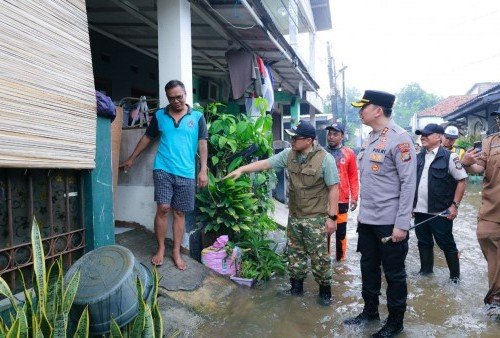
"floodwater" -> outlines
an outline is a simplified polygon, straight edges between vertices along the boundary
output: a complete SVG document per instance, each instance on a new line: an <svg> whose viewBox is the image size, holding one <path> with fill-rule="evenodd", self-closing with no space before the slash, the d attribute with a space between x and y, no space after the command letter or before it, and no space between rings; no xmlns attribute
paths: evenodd
<svg viewBox="0 0 500 338"><path fill-rule="evenodd" d="M320 307L316 302L318 287L310 273L304 284L305 292L304 297L280 297L276 293L289 287L287 277L276 277L260 289L240 288L232 300L230 310L223 322L215 322L200 328L195 336L204 337L365 337L375 332L382 326L381 322L371 323L363 327L354 328L343 325L342 321L348 317L357 315L362 309L361 286L359 254L355 252L357 237L355 226L356 211L349 216L348 231L349 244L347 261L341 263L333 262L334 278L332 289L334 301L330 307ZM467 192L454 225L454 235L460 252L462 281L458 286L448 283L449 272L442 251L435 245L435 260L434 275L425 278L417 274L420 266L416 238L413 231L410 235L410 247L406 262L408 278L408 307L405 317L404 330L400 337L500 337L500 323L488 317L483 302L483 298L488 289L486 264L476 239L476 217L480 202L481 183L469 183ZM382 293L380 309L382 320L387 316L385 293L386 284L383 277Z"/></svg>

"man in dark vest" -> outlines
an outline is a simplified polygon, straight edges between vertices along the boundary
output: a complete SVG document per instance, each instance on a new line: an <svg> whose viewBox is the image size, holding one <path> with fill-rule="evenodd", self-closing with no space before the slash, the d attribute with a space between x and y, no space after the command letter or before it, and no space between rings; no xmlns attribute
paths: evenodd
<svg viewBox="0 0 500 338"><path fill-rule="evenodd" d="M415 132L417 135L421 135L422 150L417 156L417 190L415 194L414 206L415 224L421 223L416 229L421 265L420 273L424 275L433 273L433 251L434 239L444 253L450 272L450 280L456 284L460 279L459 255L452 231L453 221L457 216L459 206L465 191L467 174L461 163L457 154L446 149L440 145L444 130L441 126L434 124L429 124L422 129ZM445 214L441 217L433 217L441 213Z"/></svg>
<svg viewBox="0 0 500 338"><path fill-rule="evenodd" d="M291 287L287 294L298 296L303 294L303 282L307 274L307 261L310 257L312 272L319 287L319 295L318 302L322 305L327 306L331 304L331 290L332 270L330 257L328 253L326 235L335 232L337 228L338 198L338 174L334 158L321 147L314 144L316 136L315 128L309 123L302 120L297 127L285 131L291 136L292 149L288 148L268 159L257 161L239 168L228 174L226 178L238 179L241 174L271 169L280 170L287 167L289 176L289 216L287 230L289 268Z"/></svg>

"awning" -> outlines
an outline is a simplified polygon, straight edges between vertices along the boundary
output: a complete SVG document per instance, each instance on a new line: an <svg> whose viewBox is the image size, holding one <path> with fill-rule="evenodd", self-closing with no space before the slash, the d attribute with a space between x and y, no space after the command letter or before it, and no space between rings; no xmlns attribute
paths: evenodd
<svg viewBox="0 0 500 338"><path fill-rule="evenodd" d="M192 60L194 74L199 76L216 77L226 76L227 68L225 57L225 52L232 48L241 48L256 53L266 62L270 64L276 78L275 89L280 85L291 93L298 93L300 87L307 91L316 91L319 87L308 72L305 66L289 44L280 33L259 1L249 1L220 0L216 1L200 0L191 2ZM157 58L158 53L157 42L157 17L156 8L148 1L102 0L86 0L89 20L89 25L91 29L114 39L151 57Z"/></svg>

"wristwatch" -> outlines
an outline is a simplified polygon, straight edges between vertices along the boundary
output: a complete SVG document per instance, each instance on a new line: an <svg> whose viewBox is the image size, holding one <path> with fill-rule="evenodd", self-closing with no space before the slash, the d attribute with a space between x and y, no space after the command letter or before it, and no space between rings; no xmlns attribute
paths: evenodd
<svg viewBox="0 0 500 338"><path fill-rule="evenodd" d="M457 202L453 201L452 204L457 208L459 208L460 202Z"/></svg>
<svg viewBox="0 0 500 338"><path fill-rule="evenodd" d="M337 221L337 215L328 215L328 219L329 218L334 221Z"/></svg>

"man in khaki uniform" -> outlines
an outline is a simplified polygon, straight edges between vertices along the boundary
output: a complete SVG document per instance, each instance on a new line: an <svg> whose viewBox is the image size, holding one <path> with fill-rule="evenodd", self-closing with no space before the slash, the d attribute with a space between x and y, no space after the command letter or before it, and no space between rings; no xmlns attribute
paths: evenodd
<svg viewBox="0 0 500 338"><path fill-rule="evenodd" d="M408 250L408 233L416 184L416 155L411 136L402 128L394 123L391 118L395 96L386 92L367 90L360 101L351 104L360 109L359 114L363 124L370 126L373 130L359 155L359 164L361 189L360 194L360 206L358 220L358 250L361 254L362 294L364 305L363 312L357 316L343 321L348 325L358 325L380 319L378 310L381 285L381 265L383 268L387 283L387 302L389 316L385 324L373 337L387 337L395 335L403 330L403 320L406 309L407 291L405 261ZM381 244L381 238L391 236L392 241L386 244Z"/></svg>
<svg viewBox="0 0 500 338"><path fill-rule="evenodd" d="M500 308L500 132L491 135L482 142L482 150L476 149L472 149L466 152L462 159L462 162L467 172L477 174L484 174L482 197L482 202L478 216L477 237L483 253L488 263L488 274L489 290L484 299L485 304L492 305L492 308ZM499 111L495 111L491 115L495 116L498 130L500 128L500 115Z"/></svg>
<svg viewBox="0 0 500 338"><path fill-rule="evenodd" d="M336 231L337 227L338 199L338 174L334 158L321 147L313 144L317 134L315 128L306 121L301 121L297 127L286 131L292 138L292 149L288 148L268 159L257 161L239 168L228 174L226 178L237 179L241 174L270 169L280 170L287 167L289 176L289 216L287 228L288 246L287 253L288 257L291 288L286 294L298 296L303 294L303 280L307 275L307 261L310 257L312 271L315 279L319 286L319 294L318 301L320 305L327 306L331 304L331 287L332 273L331 260L327 248L327 235Z"/></svg>

